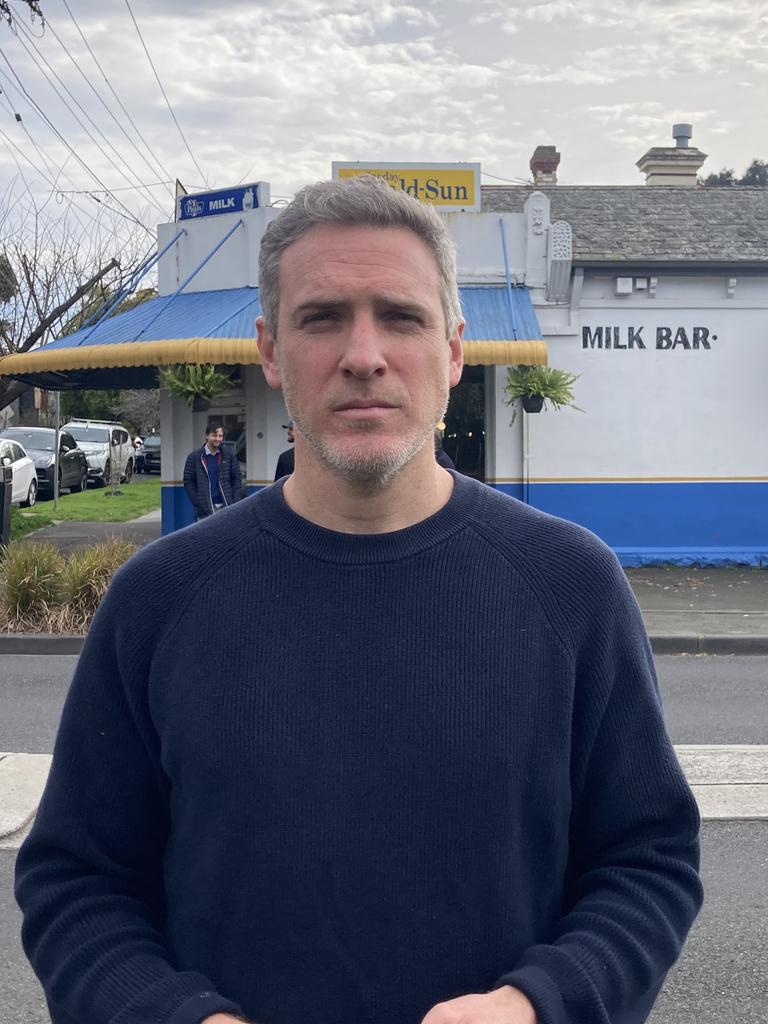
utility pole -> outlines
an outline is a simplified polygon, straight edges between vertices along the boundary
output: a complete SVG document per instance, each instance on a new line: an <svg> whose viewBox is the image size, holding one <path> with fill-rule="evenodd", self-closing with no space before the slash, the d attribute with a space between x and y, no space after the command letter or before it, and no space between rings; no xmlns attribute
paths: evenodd
<svg viewBox="0 0 768 1024"><path fill-rule="evenodd" d="M53 483L54 503L54 510L58 511L59 507L60 455L60 391L55 391L55 431L54 454L54 479Z"/></svg>

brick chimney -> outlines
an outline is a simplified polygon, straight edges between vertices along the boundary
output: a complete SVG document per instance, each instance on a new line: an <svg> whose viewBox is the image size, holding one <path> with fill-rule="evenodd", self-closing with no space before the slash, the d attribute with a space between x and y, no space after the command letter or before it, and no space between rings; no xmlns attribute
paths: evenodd
<svg viewBox="0 0 768 1024"><path fill-rule="evenodd" d="M646 177L646 186L669 186L692 187L697 186L697 174L708 156L694 147L689 147L693 129L691 124L674 124L671 132L676 143L675 147L653 147L635 164Z"/></svg>
<svg viewBox="0 0 768 1024"><path fill-rule="evenodd" d="M557 170L561 157L555 146L537 146L531 159L529 165L534 177L534 182L536 186L557 184Z"/></svg>

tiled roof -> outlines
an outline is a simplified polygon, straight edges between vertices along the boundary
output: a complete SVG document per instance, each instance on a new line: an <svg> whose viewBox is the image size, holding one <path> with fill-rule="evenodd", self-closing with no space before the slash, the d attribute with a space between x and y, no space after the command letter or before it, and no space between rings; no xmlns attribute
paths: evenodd
<svg viewBox="0 0 768 1024"><path fill-rule="evenodd" d="M728 187L574 186L557 185L538 188L551 198L551 220L564 220L572 224L574 262L695 263L768 263L768 188L732 186ZM535 190L533 186L482 186L482 210L488 212L520 212L526 199Z"/></svg>

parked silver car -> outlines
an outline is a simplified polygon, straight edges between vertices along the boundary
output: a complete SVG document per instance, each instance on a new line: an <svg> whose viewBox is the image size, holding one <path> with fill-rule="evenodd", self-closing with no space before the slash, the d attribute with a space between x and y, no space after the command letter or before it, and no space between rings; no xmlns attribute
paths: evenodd
<svg viewBox="0 0 768 1024"><path fill-rule="evenodd" d="M120 482L129 483L133 474L135 453L129 432L125 427L118 423L96 420L77 419L69 422L62 428L73 436L80 448L85 452L88 464L88 477L98 485L105 486L110 482L113 466Z"/></svg>

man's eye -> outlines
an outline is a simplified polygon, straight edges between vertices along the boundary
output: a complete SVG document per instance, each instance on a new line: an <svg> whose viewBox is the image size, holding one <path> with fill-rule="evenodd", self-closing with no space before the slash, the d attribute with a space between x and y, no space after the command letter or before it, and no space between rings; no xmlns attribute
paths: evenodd
<svg viewBox="0 0 768 1024"><path fill-rule="evenodd" d="M391 321L417 324L421 322L420 318L416 314L405 311L399 311L395 310L388 314L386 318Z"/></svg>
<svg viewBox="0 0 768 1024"><path fill-rule="evenodd" d="M307 315L302 321L303 325L318 323L328 322L336 319L336 314L329 311L320 311Z"/></svg>

